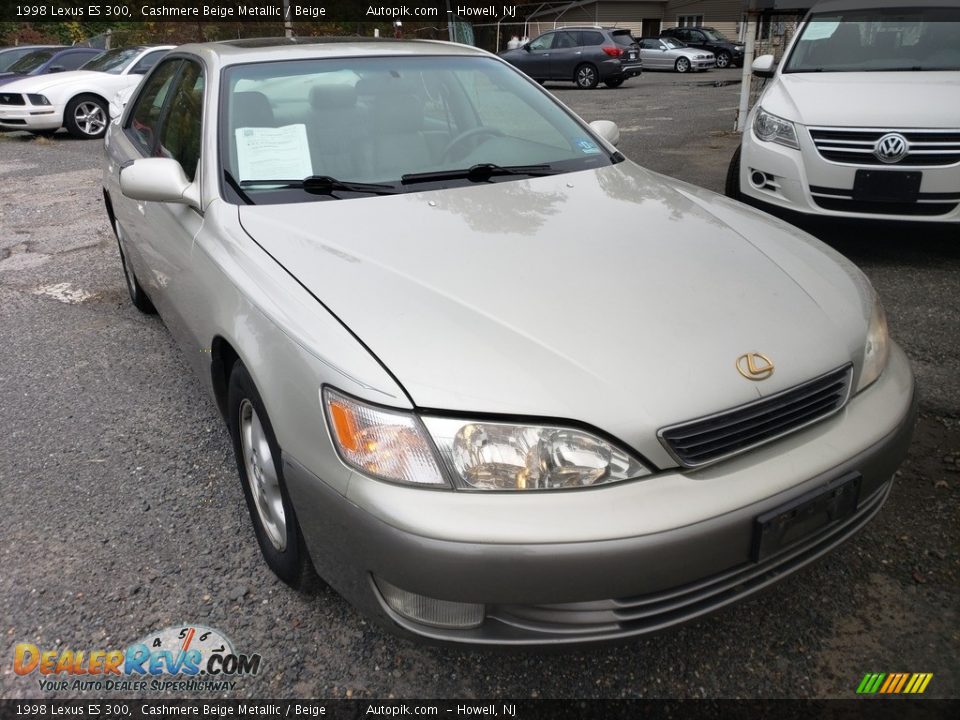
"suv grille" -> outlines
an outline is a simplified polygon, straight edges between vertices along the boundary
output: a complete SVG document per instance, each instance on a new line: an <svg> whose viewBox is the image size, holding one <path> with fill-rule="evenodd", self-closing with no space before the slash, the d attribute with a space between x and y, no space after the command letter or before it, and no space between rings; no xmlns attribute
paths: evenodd
<svg viewBox="0 0 960 720"><path fill-rule="evenodd" d="M824 418L840 409L848 399L853 367L849 364L811 381L766 398L710 416L662 429L659 434L668 451L685 467L694 467L727 457L776 439Z"/></svg>
<svg viewBox="0 0 960 720"><path fill-rule="evenodd" d="M860 129L809 127L809 132L820 155L825 159L833 162L860 165L886 165L873 154L875 142L887 133L898 132L909 142L909 152L903 159L888 166L939 166L960 163L960 130L905 130L883 129Z"/></svg>
<svg viewBox="0 0 960 720"><path fill-rule="evenodd" d="M26 104L23 95L16 93L4 93L0 92L0 105L17 105L21 106Z"/></svg>

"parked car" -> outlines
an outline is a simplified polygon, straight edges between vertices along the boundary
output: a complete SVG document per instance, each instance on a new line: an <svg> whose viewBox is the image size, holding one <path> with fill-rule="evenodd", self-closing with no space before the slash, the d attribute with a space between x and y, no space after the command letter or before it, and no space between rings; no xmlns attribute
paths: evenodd
<svg viewBox="0 0 960 720"><path fill-rule="evenodd" d="M732 41L712 27L674 27L661 31L660 38L675 38L690 46L708 51L715 55L717 68L725 68L731 66L742 67L744 56L744 43Z"/></svg>
<svg viewBox="0 0 960 720"><path fill-rule="evenodd" d="M475 644L576 643L637 635L700 616L786 576L848 538L881 509L910 440L915 409L913 376L904 353L889 339L881 305L868 280L855 266L807 234L737 202L637 166L616 150L619 131L611 121L584 122L508 63L477 48L434 42L273 38L182 46L163 59L143 81L105 137L103 193L131 298L137 309L158 310L227 422L256 539L270 569L295 588L307 584L313 569L366 614L401 635Z"/></svg>
<svg viewBox="0 0 960 720"><path fill-rule="evenodd" d="M692 70L706 70L716 67L716 58L712 53L696 48L692 48L673 38L639 38L640 55L645 69L671 69L682 74Z"/></svg>
<svg viewBox="0 0 960 720"><path fill-rule="evenodd" d="M500 57L518 68L537 81L557 81L574 82L578 87L586 89L594 88L601 82L612 88L619 87L627 78L641 75L642 67L638 48L629 30L598 27L567 27L546 32L518 48L500 53Z"/></svg>
<svg viewBox="0 0 960 720"><path fill-rule="evenodd" d="M813 7L778 66L770 54L754 60L753 73L768 79L763 93L747 118L741 145L730 163L726 194L765 206L812 215L874 219L960 223L960 62L960 10L954 2L939 0L916 7L905 1L899 6L866 0L821 3Z"/></svg>
<svg viewBox="0 0 960 720"><path fill-rule="evenodd" d="M174 46L136 46L111 50L97 55L78 70L18 79L0 87L0 130L25 130L35 132L54 132L63 126L74 136L87 139L99 138L104 135L109 119L108 107L110 100L123 88L136 85L145 73Z"/></svg>
<svg viewBox="0 0 960 720"><path fill-rule="evenodd" d="M25 55L10 66L8 70L0 73L0 85L5 84L24 77L75 70L96 56L100 55L103 51L95 48L66 47L37 50Z"/></svg>
<svg viewBox="0 0 960 720"><path fill-rule="evenodd" d="M61 46L45 45L24 45L12 47L0 47L0 72L4 72L14 63L24 56L36 50L55 48Z"/></svg>

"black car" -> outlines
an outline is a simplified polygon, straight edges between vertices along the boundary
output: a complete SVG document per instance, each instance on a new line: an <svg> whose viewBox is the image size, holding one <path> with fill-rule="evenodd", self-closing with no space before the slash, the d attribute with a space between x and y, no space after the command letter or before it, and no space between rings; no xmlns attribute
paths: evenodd
<svg viewBox="0 0 960 720"><path fill-rule="evenodd" d="M735 42L728 39L721 33L711 27L675 27L661 31L660 37L676 38L690 46L710 51L716 56L716 68L725 68L732 65L742 67L744 59L744 43Z"/></svg>
<svg viewBox="0 0 960 720"><path fill-rule="evenodd" d="M584 89L595 88L600 81L612 88L618 87L629 77L640 75L642 66L638 47L629 30L597 27L565 27L546 32L518 48L500 53L501 57L537 81L569 81Z"/></svg>

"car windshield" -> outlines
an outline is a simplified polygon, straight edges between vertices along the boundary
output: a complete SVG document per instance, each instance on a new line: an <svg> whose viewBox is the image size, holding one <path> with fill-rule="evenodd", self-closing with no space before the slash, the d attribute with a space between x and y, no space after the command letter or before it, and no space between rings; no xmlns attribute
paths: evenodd
<svg viewBox="0 0 960 720"><path fill-rule="evenodd" d="M114 74L121 74L130 62L140 55L144 48L134 47L132 48L121 48L107 51L96 56L85 64L81 66L81 70L99 71Z"/></svg>
<svg viewBox="0 0 960 720"><path fill-rule="evenodd" d="M662 42L670 49L678 49L686 47L686 44L681 41L674 38L661 38Z"/></svg>
<svg viewBox="0 0 960 720"><path fill-rule="evenodd" d="M45 50L36 51L24 56L8 68L9 72L21 74L27 74L40 67L53 57L54 52Z"/></svg>
<svg viewBox="0 0 960 720"><path fill-rule="evenodd" d="M225 189L234 201L264 203L353 198L482 182L500 182L609 165L620 156L609 154L582 124L561 108L551 96L506 64L487 57L426 56L317 59L228 66L224 74L222 140Z"/></svg>
<svg viewBox="0 0 960 720"><path fill-rule="evenodd" d="M874 10L814 15L804 28L784 68L785 73L816 72L912 71L960 70L960 10L947 8L886 8Z"/></svg>
<svg viewBox="0 0 960 720"><path fill-rule="evenodd" d="M721 33L715 30L701 28L708 41L715 42L731 42L728 38Z"/></svg>

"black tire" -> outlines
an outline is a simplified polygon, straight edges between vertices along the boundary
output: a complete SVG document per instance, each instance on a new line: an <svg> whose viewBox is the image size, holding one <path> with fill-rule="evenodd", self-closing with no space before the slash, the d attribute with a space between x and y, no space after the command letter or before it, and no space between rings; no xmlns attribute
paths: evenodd
<svg viewBox="0 0 960 720"><path fill-rule="evenodd" d="M114 222L114 231L117 238L119 252L125 281L132 304L141 312L145 314L156 314L156 309L139 282L132 267L128 262L123 247L123 233L116 219Z"/></svg>
<svg viewBox="0 0 960 720"><path fill-rule="evenodd" d="M719 51L716 56L716 67L721 69L729 67L732 59L730 53L723 51Z"/></svg>
<svg viewBox="0 0 960 720"><path fill-rule="evenodd" d="M679 73L685 73L691 70L691 63L689 59L684 57L677 58L675 65L675 70Z"/></svg>
<svg viewBox="0 0 960 720"><path fill-rule="evenodd" d="M739 145L733 155L727 171L725 185L725 195L733 199L741 200L740 181L740 168L741 148Z"/></svg>
<svg viewBox="0 0 960 720"><path fill-rule="evenodd" d="M83 139L97 139L103 137L109 124L109 112L107 103L100 97L90 94L84 94L75 97L68 102L64 114L64 126L72 136Z"/></svg>
<svg viewBox="0 0 960 720"><path fill-rule="evenodd" d="M238 359L231 370L227 396L227 418L242 486L252 524L263 556L270 569L285 583L295 589L303 591L314 589L317 577L308 553L283 477L281 451L265 408L256 386L242 362ZM248 474L241 437L241 412L251 406L255 412L270 452L272 464L278 484L285 519L284 546L280 549L274 545L262 520L253 495L252 481Z"/></svg>
<svg viewBox="0 0 960 720"><path fill-rule="evenodd" d="M594 65L587 63L583 63L576 68L574 74L574 81L577 87L581 89L593 89L597 87L599 80L599 73Z"/></svg>
<svg viewBox="0 0 960 720"><path fill-rule="evenodd" d="M625 78L613 78L605 80L604 83L608 88L615 89L620 87L624 82Z"/></svg>

